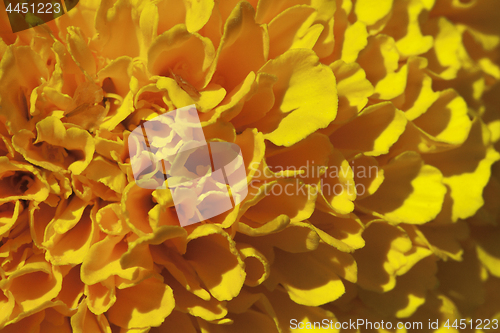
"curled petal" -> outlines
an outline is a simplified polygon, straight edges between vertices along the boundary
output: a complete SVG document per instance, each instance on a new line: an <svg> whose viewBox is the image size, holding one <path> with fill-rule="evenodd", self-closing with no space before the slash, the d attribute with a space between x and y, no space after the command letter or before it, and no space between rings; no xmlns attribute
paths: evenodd
<svg viewBox="0 0 500 333"><path fill-rule="evenodd" d="M244 270L244 264L238 252L235 247L234 241L222 230L210 224L198 226L188 237L188 248L185 256L189 263L191 264L214 298L220 301L229 300L235 297L239 292L244 283L246 274Z"/></svg>
<svg viewBox="0 0 500 333"><path fill-rule="evenodd" d="M359 206L362 210L371 212L375 215L383 218L392 223L399 223L422 224L428 222L437 216L441 210L445 194L447 190L443 183L443 176L439 169L429 165L424 164L420 157L416 153L409 152L398 156L390 163L384 167L384 181L377 191L373 195L359 201Z"/></svg>
<svg viewBox="0 0 500 333"><path fill-rule="evenodd" d="M141 328L153 326L160 326L163 321L172 311L175 305L172 289L156 278L149 278L132 287L117 290L115 303L108 312L109 321L121 327L128 328Z"/></svg>
<svg viewBox="0 0 500 333"><path fill-rule="evenodd" d="M432 254L431 250L418 246L414 247L410 238L403 229L383 223L379 221L374 221L367 226L363 235L367 245L362 249L356 251L353 255L358 265L358 282L359 286L366 290L371 290L377 292L386 292L393 289L396 285L396 276L402 275L409 271L416 263ZM383 246L380 244L389 244Z"/></svg>
<svg viewBox="0 0 500 333"><path fill-rule="evenodd" d="M407 121L403 113L395 108L393 104L387 102L378 104L365 108L358 116L335 131L330 137L335 147L341 151L346 156L351 156L361 152L368 156L378 156L387 153L389 149L398 139L404 131L406 126Z"/></svg>
<svg viewBox="0 0 500 333"><path fill-rule="evenodd" d="M486 185L491 174L491 165L496 161L500 159L500 154L490 146L485 144L485 138L486 129L480 120L476 118L473 122L468 138L460 147L439 154L434 156L430 155L424 156L425 162L440 169L444 176L443 181L451 190L451 196L453 203L451 215L451 219L455 221L459 218L463 219L471 216L485 203L482 194L483 190Z"/></svg>
<svg viewBox="0 0 500 333"><path fill-rule="evenodd" d="M154 40L148 52L148 68L151 73L158 75L169 76L169 69L176 75L196 88L201 90L207 83L206 73L214 58L215 52L213 45L210 40L195 33L193 34L189 33L184 25L178 25L159 36ZM189 57L181 56L189 53ZM184 59L180 63L179 59Z"/></svg>
<svg viewBox="0 0 500 333"><path fill-rule="evenodd" d="M0 202L9 202L17 199L30 200L41 202L48 198L49 192L49 185L40 172L32 165L19 162L11 161L3 155L0 159L0 182L3 183L0 190Z"/></svg>
<svg viewBox="0 0 500 333"><path fill-rule="evenodd" d="M75 127L66 128L62 122L54 116L50 116L37 123L37 138L34 142L35 135L29 131L25 130L21 131L13 137L13 142L16 150L22 154L29 162L42 167L48 170L59 172L67 169L76 175L80 174L88 165L92 159L95 148L94 140L88 132L79 128Z"/></svg>
<svg viewBox="0 0 500 333"><path fill-rule="evenodd" d="M13 296L16 302L19 307L18 311L24 316L28 314L33 313L47 307L47 305L53 298L57 296L61 289L62 283L62 277L59 268L52 266L44 260L41 255L31 257L29 261L20 269L19 269L7 279L1 282L1 288L10 292ZM26 288L26 284L32 286L32 288Z"/></svg>
<svg viewBox="0 0 500 333"><path fill-rule="evenodd" d="M255 123L256 127L265 134L265 138L280 146L290 146L300 141L318 129L327 127L335 118L337 111L337 92L335 86L335 77L331 69L319 63L316 55L311 51L303 49L297 49L288 51L274 60L270 60L260 71L278 76L278 81L274 84L273 89L276 100L275 105L269 112L265 119Z"/></svg>
<svg viewBox="0 0 500 333"><path fill-rule="evenodd" d="M111 331L107 318L103 315L96 315L89 310L86 300L83 300L78 307L78 311L75 315L71 317L71 325L73 332L83 333L90 331L98 333L110 333Z"/></svg>
<svg viewBox="0 0 500 333"><path fill-rule="evenodd" d="M356 1L355 11L354 11L359 21L363 22L368 25L373 25L386 16L391 12L393 4L393 0L384 0L377 3L374 3L368 0Z"/></svg>
<svg viewBox="0 0 500 333"><path fill-rule="evenodd" d="M291 254L281 250L276 250L276 258L273 264L272 270L272 274L276 274L277 281L282 284L287 291L291 299L296 303L309 306L318 306L336 300L345 292L345 288L340 276L354 282L356 281L357 270L355 261L351 256L343 253L325 244L320 244L315 251L296 254Z"/></svg>

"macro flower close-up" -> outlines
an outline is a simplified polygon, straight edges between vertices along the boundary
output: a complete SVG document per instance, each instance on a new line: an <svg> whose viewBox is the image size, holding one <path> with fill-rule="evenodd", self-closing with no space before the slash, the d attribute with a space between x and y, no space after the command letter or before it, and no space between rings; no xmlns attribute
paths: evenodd
<svg viewBox="0 0 500 333"><path fill-rule="evenodd" d="M500 1L494 0L4 0L0 13L0 333L136 333L159 332L202 333L323 331L340 333L495 332L500 328Z"/></svg>

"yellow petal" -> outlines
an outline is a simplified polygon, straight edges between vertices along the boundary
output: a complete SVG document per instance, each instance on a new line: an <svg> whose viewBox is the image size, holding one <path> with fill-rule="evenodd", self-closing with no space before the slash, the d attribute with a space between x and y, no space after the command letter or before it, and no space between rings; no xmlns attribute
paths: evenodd
<svg viewBox="0 0 500 333"><path fill-rule="evenodd" d="M19 152L30 162L34 164L50 170L59 172L66 169L77 175L81 173L90 162L93 156L95 145L92 136L86 131L80 128L76 127L65 128L64 124L56 116L51 116L45 118L37 123L37 138L34 142L34 134L26 130L21 131L13 137L13 142L16 149ZM37 143L42 143L41 148L33 145Z"/></svg>
<svg viewBox="0 0 500 333"><path fill-rule="evenodd" d="M485 290L481 276L482 266L475 250L473 246L467 246L465 249L462 262L451 261L441 262L436 276L440 282L440 289L445 295L449 295L450 299L462 313L466 313L476 308L485 302Z"/></svg>
<svg viewBox="0 0 500 333"><path fill-rule="evenodd" d="M117 127L119 123L128 117L134 110L133 98L134 94L137 90L136 83L137 80L133 77L132 77L129 91L123 99L123 102L116 108L107 113L106 117L103 120L99 127L110 131Z"/></svg>
<svg viewBox="0 0 500 333"><path fill-rule="evenodd" d="M244 264L235 247L234 241L221 229L213 225L207 224L198 227L188 236L188 248L185 257L193 267L212 295L219 301L229 300L235 297L239 292L244 283L245 277Z"/></svg>
<svg viewBox="0 0 500 333"><path fill-rule="evenodd" d="M365 48L368 43L368 34L366 26L362 21L356 21L356 22L348 26L345 32L344 42L342 48L342 55L341 60L347 63L353 63L358 58L359 52Z"/></svg>
<svg viewBox="0 0 500 333"><path fill-rule="evenodd" d="M432 257L428 257L419 262L407 273L397 278L396 287L390 291L382 294L371 291L365 291L361 290L359 294L364 303L380 312L382 315L389 316L393 315L397 318L407 318L414 314L421 305L425 302L428 290L432 290L435 286L437 281L435 277L437 270L436 259Z"/></svg>
<svg viewBox="0 0 500 333"><path fill-rule="evenodd" d="M282 230L288 225L290 221L289 217L283 214L263 225L250 221L246 221L238 222L238 231L246 235L253 236L267 235L273 232L277 232Z"/></svg>
<svg viewBox="0 0 500 333"><path fill-rule="evenodd" d="M182 255L175 251L165 251L165 247L160 245L161 246L149 246L155 263L163 265L167 269L169 274L186 290L195 295L204 301L210 301L212 298L209 292L203 287L201 281L193 267L189 263ZM185 249L184 252L180 252L185 254ZM168 242L164 243L168 245ZM165 272L163 272L164 276Z"/></svg>
<svg viewBox="0 0 500 333"><path fill-rule="evenodd" d="M243 243L237 243L237 247L240 252L241 256L245 263L245 268L246 276L245 285L250 286L256 286L260 284L268 278L270 271L270 266L268 261L264 255L256 249L250 245Z"/></svg>
<svg viewBox="0 0 500 333"><path fill-rule="evenodd" d="M124 142L122 138L108 131L104 130L101 130L96 132L95 140L96 152L100 155L105 157L110 160L114 160L118 154L119 157L123 153L124 149Z"/></svg>
<svg viewBox="0 0 500 333"><path fill-rule="evenodd" d="M458 28L445 17L440 17L436 18L428 24L428 34L431 34L434 38L434 46L431 50L429 58L429 69L444 79L452 79L456 77L458 71L462 66L459 56L459 50L462 46L462 37Z"/></svg>
<svg viewBox="0 0 500 333"><path fill-rule="evenodd" d="M200 91L207 83L206 73L214 58L215 52L212 42L207 38L196 33L190 34L184 25L178 25L157 37L153 42L148 52L148 69L153 75L169 76L171 71L176 75Z"/></svg>
<svg viewBox="0 0 500 333"><path fill-rule="evenodd" d="M1 287L10 291L14 297L22 313L26 314L31 313L43 308L55 297L56 297L61 289L62 281L61 271L57 267L49 265L43 258L43 256L38 255L32 256L26 264L0 283ZM32 288L25 288L28 284Z"/></svg>
<svg viewBox="0 0 500 333"><path fill-rule="evenodd" d="M0 211L1 209L0 218L0 236L2 237L6 236L13 226L17 222L21 208L21 201L17 200L18 201L7 202L0 205Z"/></svg>
<svg viewBox="0 0 500 333"><path fill-rule="evenodd" d="M231 120L234 117L240 112L243 105L247 97L251 92L253 85L255 81L255 72L250 72L244 79L244 80L225 96L224 100L214 109L201 115L200 119L202 122L202 126L206 127L206 125L216 122L223 114L223 118L227 121Z"/></svg>
<svg viewBox="0 0 500 333"><path fill-rule="evenodd" d="M402 153L390 163L384 167L384 181L378 190L372 195L359 201L359 207L362 209L367 209L375 215L383 218L392 223L401 223L420 224L428 222L436 217L441 210L445 194L447 190L443 183L443 176L439 170L432 166L424 164L419 155L413 152Z"/></svg>
<svg viewBox="0 0 500 333"><path fill-rule="evenodd" d="M316 210L309 220L313 225L314 230L318 233L322 241L334 247L343 252L353 252L353 250L363 248L365 244L362 234L364 226L358 217L352 213L345 217L338 217Z"/></svg>
<svg viewBox="0 0 500 333"><path fill-rule="evenodd" d="M40 328L40 325L44 318L44 311L39 311L30 316L28 316L12 324L8 325L2 329L2 332L12 333L16 333L20 331L35 332Z"/></svg>
<svg viewBox="0 0 500 333"><path fill-rule="evenodd" d="M253 84L253 95L245 97L247 98L241 110L230 122L237 128L257 121L264 117L271 108L275 102L274 95L272 88L277 80L276 76L264 73L259 73L256 78Z"/></svg>
<svg viewBox="0 0 500 333"><path fill-rule="evenodd" d="M175 302L171 288L156 278L149 278L132 287L117 290L116 295L116 302L107 312L110 321L118 326L126 328L142 328L150 326L160 326L166 317L171 313L175 306Z"/></svg>
<svg viewBox="0 0 500 333"><path fill-rule="evenodd" d="M184 0L186 8L186 27L189 32L195 32L201 29L208 21L212 13L212 9L214 6L214 0L204 0L200 1L188 0Z"/></svg>
<svg viewBox="0 0 500 333"><path fill-rule="evenodd" d="M267 315L261 312L250 309L242 313L236 314L232 314L227 318L231 318L231 323L224 325L206 322L200 322L200 327L206 332L222 333L241 332L245 332L250 326L252 330L257 330L261 332L276 332L276 323Z"/></svg>
<svg viewBox="0 0 500 333"><path fill-rule="evenodd" d="M193 98L185 91L182 88L175 80L169 77L160 77L155 85L161 90L166 91L170 99L176 108L187 106L194 104Z"/></svg>
<svg viewBox="0 0 500 333"><path fill-rule="evenodd" d="M157 24L158 24L158 34L164 33L173 27L178 24L185 23L186 15L186 1L168 0L166 1L161 1L155 4L158 8L158 12L159 16Z"/></svg>
<svg viewBox="0 0 500 333"><path fill-rule="evenodd" d="M142 35L140 40L141 44L141 57L146 58L147 56L146 52L154 39L157 37L159 20L159 15L158 8L155 3L146 3L146 4L141 12L140 17L139 24Z"/></svg>
<svg viewBox="0 0 500 333"><path fill-rule="evenodd" d="M432 254L431 251L422 247L414 247L408 235L401 228L390 225L384 222L376 221L368 225L363 234L366 244L364 248L355 251L353 255L358 265L358 285L366 290L370 290L381 293L391 290L396 286L396 276L404 274L408 271L418 262L422 259Z"/></svg>
<svg viewBox="0 0 500 333"><path fill-rule="evenodd" d="M147 332L154 333L167 333L173 326L181 332L190 333L197 333L197 332L189 314L184 313L180 311L174 310L165 320L161 326L157 328L153 327ZM130 332L133 333L140 333L138 332Z"/></svg>
<svg viewBox="0 0 500 333"><path fill-rule="evenodd" d="M316 12L313 7L305 5L295 6L288 8L272 19L268 26L269 34L269 46L270 44L269 57L272 59L292 48L298 48L294 44L305 32L306 25L309 17ZM313 44L308 47L311 49L319 36L319 34L316 34L316 39ZM319 32L321 33L322 28Z"/></svg>
<svg viewBox="0 0 500 333"><path fill-rule="evenodd" d="M317 15L313 26L309 30L309 37L308 39L315 42L313 49L320 58L324 59L328 59L328 57L334 57L333 53L335 44L334 29L334 15L337 9L336 0L317 0L311 1L311 5L317 10ZM320 27L322 31L317 40L313 39L315 30L319 31ZM324 62L328 64L328 60Z"/></svg>
<svg viewBox="0 0 500 333"><path fill-rule="evenodd" d="M426 58L410 58L408 61L408 80L404 95L404 99L401 105L395 105L401 110L405 111L405 115L409 120L413 120L426 112L431 105L438 99L439 93L434 92L432 88L433 79L424 72L424 70L427 66L428 62Z"/></svg>
<svg viewBox="0 0 500 333"><path fill-rule="evenodd" d="M176 308L183 312L186 312L192 316L198 317L208 321L214 321L223 318L227 315L226 302L221 302L213 297L208 300L204 300L189 292L175 279L167 272L164 270L163 275L165 279L165 283L172 288L174 297L176 301Z"/></svg>
<svg viewBox="0 0 500 333"><path fill-rule="evenodd" d="M413 123L430 135L440 141L456 145L462 144L466 139L469 133L472 124L468 114L467 106L463 98L457 94L454 90L446 90L439 93L438 97L425 113L414 120Z"/></svg>
<svg viewBox="0 0 500 333"><path fill-rule="evenodd" d="M400 67L399 62L400 57L394 39L386 35L381 34L368 38L368 44L360 53L357 61L365 71L368 79L375 87L375 96L380 99L392 99L400 95L405 91L406 85L408 68L406 64Z"/></svg>
<svg viewBox="0 0 500 333"><path fill-rule="evenodd" d="M302 305L315 306L321 305L336 300L345 292L345 288L338 274L349 276L348 280L356 280L356 265L352 257L348 258L344 258L341 252L325 244L320 244L317 250L310 252L291 254L281 250L275 250L276 258L272 266L273 274L277 275L277 279L287 291L291 299L295 302Z"/></svg>
<svg viewBox="0 0 500 333"><path fill-rule="evenodd" d="M268 23L275 17L280 13L292 6L299 4L304 4L307 2L299 0L293 1L282 1L276 2L272 0L260 0L256 7L257 11L255 17L256 15L256 20L259 24Z"/></svg>
<svg viewBox="0 0 500 333"><path fill-rule="evenodd" d="M325 210L335 215L343 215L348 214L354 210L354 206L353 201L355 200L357 195L354 180L354 175L353 170L340 151L335 149L329 156L328 167L325 172L320 181L320 187L321 191L318 202L318 206L326 207Z"/></svg>
<svg viewBox="0 0 500 333"><path fill-rule="evenodd" d="M96 156L90 163L82 174L91 180L102 183L108 187L113 191L117 193L121 193L125 187L126 183L126 179L125 175L119 168L116 164L112 163L100 156Z"/></svg>
<svg viewBox="0 0 500 333"><path fill-rule="evenodd" d="M40 332L42 333L46 332L63 333L71 333L72 331L71 329L70 318L63 314L62 314L53 308L48 308L44 310L45 314L44 321L40 325Z"/></svg>
<svg viewBox="0 0 500 333"><path fill-rule="evenodd" d="M260 71L278 76L278 80L273 87L276 102L274 107L268 112L266 118L256 123L257 128L265 134L265 138L277 145L284 146L290 146L303 139L318 129L327 127L335 118L337 111L337 92L335 87L336 83L332 70L326 66L319 63L316 55L311 51L304 49L293 49L269 62Z"/></svg>
<svg viewBox="0 0 500 333"><path fill-rule="evenodd" d="M111 329L109 325L108 321L104 315L96 315L89 311L87 304L87 300L85 299L79 304L77 313L71 317L71 325L73 332L78 333L82 333L91 331L98 333L111 333Z"/></svg>
<svg viewBox="0 0 500 333"><path fill-rule="evenodd" d="M335 131L330 137L333 145L343 152L344 156L348 157L361 152L368 156L377 156L388 153L389 149L398 139L404 131L407 121L403 113L395 108L392 103L387 102L374 105L366 108L355 118Z"/></svg>
<svg viewBox="0 0 500 333"><path fill-rule="evenodd" d="M134 281L143 279L149 272L150 267L132 267L127 269L122 269L120 262L121 257L127 250L127 244L122 241L123 236L108 236L102 240L94 244L86 254L81 267L81 280L88 285L92 285L105 280L111 276L116 275L124 279ZM149 263L143 263L147 266Z"/></svg>
<svg viewBox="0 0 500 333"><path fill-rule="evenodd" d="M68 231L61 233L57 232L57 223L62 221L55 221L50 225L48 230L45 235L44 243L42 245L47 248L46 257L54 265L66 265L71 264L73 265L82 263L91 245L97 240L98 230L90 217L90 208L86 208L82 215L81 219L77 219L78 223Z"/></svg>
<svg viewBox="0 0 500 333"><path fill-rule="evenodd" d="M354 181L356 185L356 198L361 199L370 195L374 194L380 187L385 179L384 174L384 169L381 168L375 158L363 155L357 155L351 162L351 167L353 171Z"/></svg>
<svg viewBox="0 0 500 333"><path fill-rule="evenodd" d="M204 90L200 92L200 97L196 100L195 98L195 103L197 108L200 112L204 113L214 108L221 103L224 99L226 95L226 90L219 85L215 84L208 84L204 89Z"/></svg>
<svg viewBox="0 0 500 333"><path fill-rule="evenodd" d="M321 169L326 167L333 151L333 148L327 136L317 133L313 133L305 139L289 147L276 150L269 149L266 153L266 162L270 169L277 173L286 172L294 172L298 178L307 183L312 184L317 182L321 176Z"/></svg>
<svg viewBox="0 0 500 333"><path fill-rule="evenodd" d="M137 235L141 236L152 232L152 228L149 224L149 218L148 213L155 205L152 200L151 193L152 191L141 188L134 183L129 183L125 188L122 195L121 206L123 215L127 224Z"/></svg>
<svg viewBox="0 0 500 333"><path fill-rule="evenodd" d="M99 8L96 13L95 24L98 38L94 41L100 48L100 54L105 57L113 59L124 55L134 57L139 56L140 52L140 46L138 33L139 23L137 18L133 16L132 12L135 11L134 5L127 1L119 1L113 4L111 3L100 3Z"/></svg>
<svg viewBox="0 0 500 333"><path fill-rule="evenodd" d="M416 0L412 0L414 1L402 2L395 1L392 16L386 26L384 31L392 32L396 40L396 44L399 52L401 53L402 57L407 57L426 53L433 45L433 38L430 36L423 36L421 31L419 18L423 11L425 6L422 1Z"/></svg>
<svg viewBox="0 0 500 333"><path fill-rule="evenodd" d="M230 91L244 80L247 75L252 71L256 72L264 64L267 59L268 47L268 38L267 31L254 21L255 12L252 6L247 2L240 2L233 10L228 18L224 27L224 31L217 55L215 71L213 75L213 82L220 84Z"/></svg>
<svg viewBox="0 0 500 333"><path fill-rule="evenodd" d="M72 268L68 271L63 273L62 287L60 292L57 297L57 299L64 303L68 308L73 310L78 308L81 299L84 294L84 284L80 278L80 266L78 265Z"/></svg>
<svg viewBox="0 0 500 333"><path fill-rule="evenodd" d="M469 229L465 222L461 221L452 224L436 225L433 223L422 225L418 227L418 231L422 233L429 245L429 247L437 256L446 260L448 257L458 261L462 260L463 250L462 245L459 243L469 237Z"/></svg>
<svg viewBox="0 0 500 333"><path fill-rule="evenodd" d="M272 293L265 293L275 313L276 318L283 333L292 331L293 323L305 327L306 323L320 322L325 319L329 321L332 320L336 323L336 317L332 312L328 311L321 307L313 306L307 306L299 304L290 299L286 292L276 288Z"/></svg>
<svg viewBox="0 0 500 333"><path fill-rule="evenodd" d="M491 146L485 146L488 141L487 134L487 130L482 122L477 118L472 122L472 126L467 139L460 147L438 154L428 154L424 156L426 163L430 164L440 169L444 177L442 182L450 187L453 204L451 214L451 219L455 221L460 218L463 219L470 217L484 204L482 193L491 175L491 165L496 161L500 159L500 154L494 150Z"/></svg>
<svg viewBox="0 0 500 333"><path fill-rule="evenodd" d="M492 275L500 278L500 248L497 241L498 237L500 233L498 228L483 227L481 228L473 228L472 235L477 243L476 249L477 253L479 259Z"/></svg>
<svg viewBox="0 0 500 333"><path fill-rule="evenodd" d="M69 27L68 30L67 40L70 54L71 54L74 60L80 67L83 71L92 77L96 74L96 63L93 55L81 31L78 27Z"/></svg>
<svg viewBox="0 0 500 333"><path fill-rule="evenodd" d="M366 78L364 70L356 63L346 64L342 60L338 60L330 65L336 77L339 101L338 112L337 116L332 125L336 127L338 123L343 123L352 119L367 105L369 96L373 94L374 89L372 85ZM333 126L329 126L325 131L330 133L329 129Z"/></svg>
<svg viewBox="0 0 500 333"><path fill-rule="evenodd" d="M356 15L358 20L368 25L372 25L376 23L390 13L392 9L393 0L385 0L376 2L376 3L369 0L362 0L356 2L355 9L354 11Z"/></svg>
<svg viewBox="0 0 500 333"><path fill-rule="evenodd" d="M245 216L250 219L261 224L266 223L285 213L292 221L301 221L311 216L315 206L315 201L319 191L317 186L309 185L297 178L295 179L280 179L274 182L267 183L265 187L260 188L253 184L249 186L262 192L262 196L260 200L246 211Z"/></svg>
<svg viewBox="0 0 500 333"><path fill-rule="evenodd" d="M115 303L116 299L114 281L114 277L111 277L106 280L96 284L92 285L85 285L85 294L87 297L87 305L90 311L95 314L99 315L104 313Z"/></svg>
<svg viewBox="0 0 500 333"><path fill-rule="evenodd" d="M121 56L107 63L97 74L97 77L103 89L104 90L109 93L115 93L122 97L126 96L130 89L130 80L131 72L133 68L132 58L125 56Z"/></svg>
<svg viewBox="0 0 500 333"><path fill-rule="evenodd" d="M47 78L48 71L40 56L28 46L12 46L7 49L0 62L0 94L2 102L2 107L0 110L0 114L6 118L6 124L13 134L24 128L27 128L29 108L28 108L31 91L42 83L42 78Z"/></svg>
<svg viewBox="0 0 500 333"><path fill-rule="evenodd" d="M126 224L121 213L121 209L120 205L116 203L112 203L99 209L96 216L96 223L99 225L100 229L108 234L115 235L123 235L129 232L130 230Z"/></svg>
<svg viewBox="0 0 500 333"><path fill-rule="evenodd" d="M39 202L46 200L49 194L49 185L40 172L33 166L31 164L11 161L5 155L0 158L0 182L2 185L0 188L0 202L2 203L12 201L19 199L26 200L33 200Z"/></svg>
<svg viewBox="0 0 500 333"><path fill-rule="evenodd" d="M287 252L294 253L299 253L311 251L317 249L319 245L320 239L319 235L315 232L314 228L310 228L306 223L295 222L290 224L283 230L278 233L263 236L259 239L265 240L268 244Z"/></svg>

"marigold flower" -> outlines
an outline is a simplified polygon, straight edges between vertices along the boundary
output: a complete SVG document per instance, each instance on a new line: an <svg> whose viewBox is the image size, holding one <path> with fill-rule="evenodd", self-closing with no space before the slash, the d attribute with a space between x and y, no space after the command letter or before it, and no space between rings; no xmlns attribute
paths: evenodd
<svg viewBox="0 0 500 333"><path fill-rule="evenodd" d="M500 317L500 116L500 17L496 0L324 0L266 1L80 0L69 12L45 24L12 34L7 13L0 11L0 325L1 332L284 332L328 326L331 331L379 332L456 330L465 319L467 329L498 328ZM187 171L178 166L195 154L179 156L181 140L188 137L220 147L240 147L241 155L237 167L246 172L238 188L248 187L248 193L223 213L183 227L178 216L189 219L202 210L212 211L225 194L242 194L210 179L209 164ZM204 134L195 138L191 121L169 112L194 104ZM150 161L152 155L181 173L174 177ZM134 130L143 128L148 121L151 141L143 142ZM378 323L345 328L346 321ZM422 327L396 326L402 323L423 323ZM169 182L182 189L176 194L167 186ZM194 177L200 182L181 183Z"/></svg>

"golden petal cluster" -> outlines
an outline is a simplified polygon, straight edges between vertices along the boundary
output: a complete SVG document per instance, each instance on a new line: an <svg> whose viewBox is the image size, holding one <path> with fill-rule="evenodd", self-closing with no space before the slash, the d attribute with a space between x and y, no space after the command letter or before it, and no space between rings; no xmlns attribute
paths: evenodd
<svg viewBox="0 0 500 333"><path fill-rule="evenodd" d="M456 332L464 321L471 332L482 332L500 321L500 182L500 13L497 0L81 0L73 10L49 23L13 34L5 11L0 11L0 324L1 332L130 332L281 332L321 330L319 322L333 332ZM181 228L169 189L148 190L135 185L128 145L129 134L142 122L178 108L195 104L207 140L236 143L242 150L249 192L245 199L229 211L198 224ZM343 326L357 320L394 323L393 329ZM400 323L423 323L423 329L395 328Z"/></svg>

